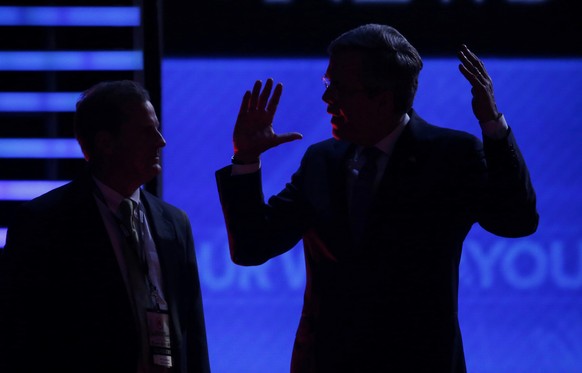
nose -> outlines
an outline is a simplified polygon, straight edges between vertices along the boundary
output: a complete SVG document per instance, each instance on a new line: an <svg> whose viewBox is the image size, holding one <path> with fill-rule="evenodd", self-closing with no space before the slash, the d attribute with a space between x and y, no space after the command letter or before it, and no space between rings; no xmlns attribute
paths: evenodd
<svg viewBox="0 0 582 373"><path fill-rule="evenodd" d="M334 98L335 98L333 94L332 89L331 90L329 86L328 88L326 88L322 96L322 100L326 103L329 104L333 103Z"/></svg>
<svg viewBox="0 0 582 373"><path fill-rule="evenodd" d="M166 144L167 144L165 139L159 130L156 130L157 134L157 142L159 147L162 148L166 146Z"/></svg>

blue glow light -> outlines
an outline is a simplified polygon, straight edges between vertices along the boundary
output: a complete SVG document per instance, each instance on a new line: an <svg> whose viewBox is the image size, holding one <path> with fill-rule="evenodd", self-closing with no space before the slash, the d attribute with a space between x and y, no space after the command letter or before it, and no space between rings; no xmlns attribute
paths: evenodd
<svg viewBox="0 0 582 373"><path fill-rule="evenodd" d="M23 201L29 200L37 197L53 189L61 186L67 183L69 181L47 181L41 180L37 181L3 180L0 183L0 199L4 200Z"/></svg>
<svg viewBox="0 0 582 373"><path fill-rule="evenodd" d="M5 246L7 230L6 228L0 228L0 248L3 248Z"/></svg>
<svg viewBox="0 0 582 373"><path fill-rule="evenodd" d="M113 26L117 27L124 26L140 26L140 11L139 7L70 7L16 6L2 6L0 9L0 26Z"/></svg>
<svg viewBox="0 0 582 373"><path fill-rule="evenodd" d="M74 139L0 139L0 158L82 158L83 154L76 140Z"/></svg>
<svg viewBox="0 0 582 373"><path fill-rule="evenodd" d="M143 58L142 51L58 51L54 52L34 51L20 51L16 52L6 51L0 51L0 70L17 71L72 70L139 70L143 69Z"/></svg>
<svg viewBox="0 0 582 373"><path fill-rule="evenodd" d="M354 3L363 4L406 4L411 3L412 0L353 0L356 2Z"/></svg>
<svg viewBox="0 0 582 373"><path fill-rule="evenodd" d="M0 112L71 112L75 111L75 106L80 94L76 92L52 92L48 93L42 92L0 92Z"/></svg>

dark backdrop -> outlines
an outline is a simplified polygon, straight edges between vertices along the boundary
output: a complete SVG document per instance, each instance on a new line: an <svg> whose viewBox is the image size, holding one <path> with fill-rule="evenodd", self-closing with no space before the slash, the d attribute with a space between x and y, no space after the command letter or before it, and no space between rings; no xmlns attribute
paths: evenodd
<svg viewBox="0 0 582 373"><path fill-rule="evenodd" d="M419 50L422 55L451 55L460 43L466 43L481 55L534 56L573 56L582 54L582 47L575 41L582 32L579 12L573 10L577 1L553 0L335 0L201 0L196 1L166 0L164 4L164 48L167 55L227 56L231 55L248 56L300 56L323 55L328 42L342 32L364 23L380 23L389 24L400 30Z"/></svg>

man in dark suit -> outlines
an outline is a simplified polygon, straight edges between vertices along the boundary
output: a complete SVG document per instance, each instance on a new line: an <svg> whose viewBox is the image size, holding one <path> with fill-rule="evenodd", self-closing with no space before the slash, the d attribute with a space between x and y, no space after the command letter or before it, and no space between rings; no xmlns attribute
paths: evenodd
<svg viewBox="0 0 582 373"><path fill-rule="evenodd" d="M265 203L263 199L259 159L260 154L277 145L301 138L299 133L275 134L271 124L283 88L268 80L262 92L260 80L244 96L233 134L234 150L232 165L217 171L216 177L227 228L232 261L241 265L258 265L289 250L303 239L307 276L303 310L296 337L291 365L291 372L466 372L457 312L458 270L463 241L474 223L499 236L518 237L532 234L537 228L538 218L534 193L526 166L510 129L496 107L491 80L480 60L464 45L459 52L460 70L472 87L474 113L482 128L483 142L468 133L437 127L424 121L412 108L422 62L417 50L394 28L378 25L365 25L345 33L331 43L329 64L324 79L326 88L323 99L331 116L333 138L313 145L306 151L298 170L284 189Z"/></svg>
<svg viewBox="0 0 582 373"><path fill-rule="evenodd" d="M181 372L210 372L200 284L189 218L183 211L164 202L140 187L161 172L160 151L166 144L159 130L159 122L146 90L133 81L101 82L83 93L75 114L75 132L87 162L87 169L75 180L24 204L9 227L3 261L0 368L2 372ZM129 206L128 225L124 220L119 207L125 203Z"/></svg>

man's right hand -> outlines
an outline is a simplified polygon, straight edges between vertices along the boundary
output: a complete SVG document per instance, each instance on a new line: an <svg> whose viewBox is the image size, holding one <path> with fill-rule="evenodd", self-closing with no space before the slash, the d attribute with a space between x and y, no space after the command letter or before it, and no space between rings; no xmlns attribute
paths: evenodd
<svg viewBox="0 0 582 373"><path fill-rule="evenodd" d="M270 77L266 82L265 87L261 93L262 82L258 79L254 85L252 91L245 92L235 126L233 135L234 157L238 163L247 164L258 162L260 154L271 148L287 142L302 139L302 134L295 132L276 134L273 129L272 123L282 91L283 87L281 83L277 84L271 97L271 91L273 87L273 81Z"/></svg>

